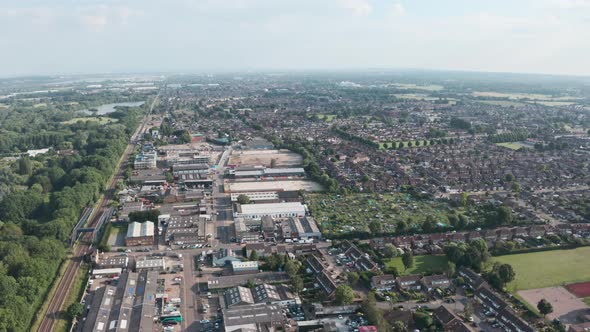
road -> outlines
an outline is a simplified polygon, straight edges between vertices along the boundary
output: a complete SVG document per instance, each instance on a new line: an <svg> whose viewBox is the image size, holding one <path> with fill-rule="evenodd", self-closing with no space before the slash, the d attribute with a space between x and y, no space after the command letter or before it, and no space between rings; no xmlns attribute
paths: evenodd
<svg viewBox="0 0 590 332"><path fill-rule="evenodd" d="M63 275L56 281L57 285L56 290L53 296L49 301L49 304L37 332L49 332L53 330L55 324L60 317L65 300L72 289L75 279L84 256L89 250L91 245L92 233L85 233L79 242L79 244L74 246L72 256L63 263L68 265ZM134 143L139 136L147 130L146 124L159 96L158 92L151 105L149 111L144 118L141 124L133 135L118 163L117 171L108 184L107 189L101 199L97 204L96 211L89 223L88 227L94 227L108 209L108 204L113 195L116 186L119 180L123 179L125 164L134 149Z"/></svg>

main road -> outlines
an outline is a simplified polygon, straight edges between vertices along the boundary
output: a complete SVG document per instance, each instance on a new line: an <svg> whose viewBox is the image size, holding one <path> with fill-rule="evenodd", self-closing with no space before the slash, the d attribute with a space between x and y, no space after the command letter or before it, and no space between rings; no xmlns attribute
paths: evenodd
<svg viewBox="0 0 590 332"><path fill-rule="evenodd" d="M53 330L56 322L60 317L65 300L68 296L75 280L84 256L90 248L92 236L92 233L85 233L78 245L74 245L72 256L63 263L68 265L63 275L56 280L57 286L53 295L51 298L40 325L37 331L42 332L49 332ZM96 211L87 227L94 227L108 210L108 204L113 195L114 190L119 180L123 179L126 162L134 149L135 142L147 129L146 125L152 112L157 100L159 97L159 92L152 102L149 110L133 135L118 163L116 173L111 179L103 196L97 204Z"/></svg>

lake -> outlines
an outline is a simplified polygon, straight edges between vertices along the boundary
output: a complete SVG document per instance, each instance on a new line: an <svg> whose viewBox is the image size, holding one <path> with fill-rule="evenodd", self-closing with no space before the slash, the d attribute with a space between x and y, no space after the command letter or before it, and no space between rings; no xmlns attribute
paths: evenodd
<svg viewBox="0 0 590 332"><path fill-rule="evenodd" d="M104 115L116 111L116 107L120 106L129 107L137 107L142 105L146 102L143 101L139 101L141 102L126 102L118 103L104 104L97 107L93 107L93 109L97 109L98 110L97 114L100 115ZM87 109L86 109L79 111L87 114L93 114Z"/></svg>

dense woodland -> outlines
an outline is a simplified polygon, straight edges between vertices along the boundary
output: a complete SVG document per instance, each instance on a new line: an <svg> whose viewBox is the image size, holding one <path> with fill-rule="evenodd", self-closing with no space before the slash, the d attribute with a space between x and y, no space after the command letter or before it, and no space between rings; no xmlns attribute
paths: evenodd
<svg viewBox="0 0 590 332"><path fill-rule="evenodd" d="M43 110L18 107L2 111L0 129L0 151L16 152L28 148L52 147L50 153L32 158L24 157L14 160L6 157L0 164L0 295L0 331L28 331L32 320L43 301L61 263L67 254L66 242L84 207L91 205L99 198L108 178L112 175L133 131L137 127L143 110L139 108L124 108L108 115L118 121L107 124L100 124L92 121L67 124L63 122L74 117L74 112L51 107ZM73 153L57 154L59 149L73 149Z"/></svg>

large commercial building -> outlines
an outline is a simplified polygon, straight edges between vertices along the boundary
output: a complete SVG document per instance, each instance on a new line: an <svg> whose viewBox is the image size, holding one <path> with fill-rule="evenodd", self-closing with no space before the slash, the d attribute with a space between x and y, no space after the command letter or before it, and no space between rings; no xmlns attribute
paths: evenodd
<svg viewBox="0 0 590 332"><path fill-rule="evenodd" d="M301 218L293 217L289 218L288 220L284 220L281 224L283 238L317 239L321 239L322 235L315 221L312 217L305 216Z"/></svg>
<svg viewBox="0 0 590 332"><path fill-rule="evenodd" d="M126 237L125 242L127 246L150 246L154 244L154 223L150 221L147 221L143 223L133 222L129 224Z"/></svg>
<svg viewBox="0 0 590 332"><path fill-rule="evenodd" d="M263 178L286 177L305 177L305 170L302 168L255 168L251 169L229 170L229 176L235 178Z"/></svg>
<svg viewBox="0 0 590 332"><path fill-rule="evenodd" d="M238 203L234 204L234 218L242 218L261 219L262 217L269 216L274 218L305 217L305 206L298 202L288 202L286 203L277 203L255 204L245 204L243 205Z"/></svg>

